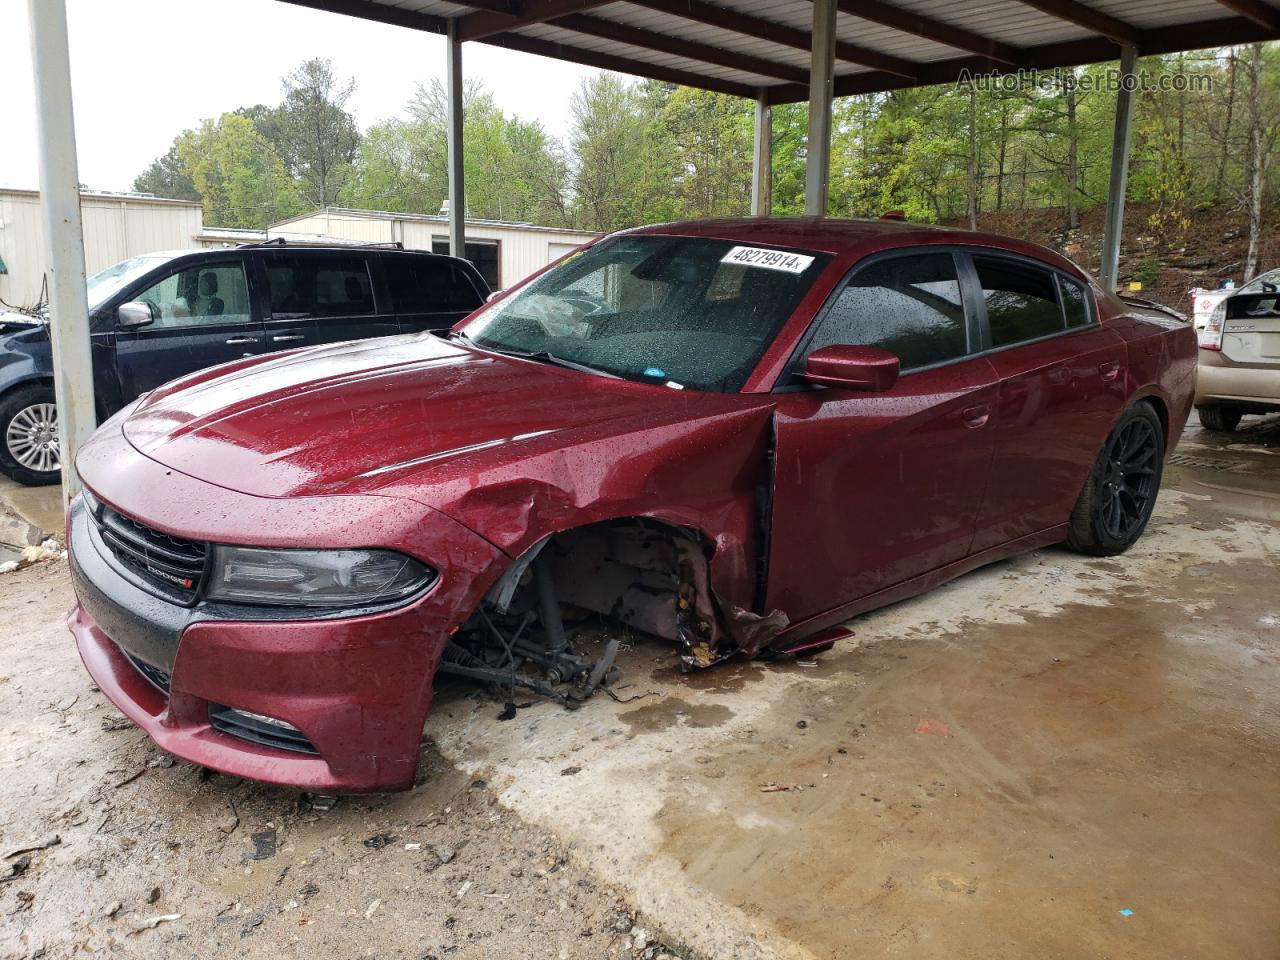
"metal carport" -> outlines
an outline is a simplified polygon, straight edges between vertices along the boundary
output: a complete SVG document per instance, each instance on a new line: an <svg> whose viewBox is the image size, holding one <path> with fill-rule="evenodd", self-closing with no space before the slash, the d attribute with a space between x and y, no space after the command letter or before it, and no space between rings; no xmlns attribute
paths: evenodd
<svg viewBox="0 0 1280 960"><path fill-rule="evenodd" d="M1120 59L1122 76L1132 77L1137 57L1280 38L1280 10L1261 0L998 0L466 0L279 0L297 5L443 35L448 42L450 248L462 252L465 203L461 146L463 45L478 42L595 67L751 98L757 105L751 208L758 215L769 214L770 108L776 104L809 101L805 212L821 216L826 210L832 97L951 82L969 74L1063 67ZM40 118L41 188L51 269L50 306L64 465L95 428L64 0L28 0ZM1134 90L1126 85L1118 97L1101 275L1102 283L1114 286L1118 260Z"/></svg>

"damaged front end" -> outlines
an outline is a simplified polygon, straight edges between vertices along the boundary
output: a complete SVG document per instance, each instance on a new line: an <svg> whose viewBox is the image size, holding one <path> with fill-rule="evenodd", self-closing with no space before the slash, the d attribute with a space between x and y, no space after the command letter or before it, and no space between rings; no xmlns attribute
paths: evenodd
<svg viewBox="0 0 1280 960"><path fill-rule="evenodd" d="M616 679L615 660L624 637L634 630L675 643L684 669L709 666L734 654L755 655L787 627L787 617L778 610L764 616L719 601L711 587L710 564L714 551L694 531L643 518L595 524L544 538L523 554L485 596L485 600L447 645L439 670L505 688L511 705L516 687L573 708ZM605 625L605 640L594 641L567 634L566 615L577 621L589 616Z"/></svg>

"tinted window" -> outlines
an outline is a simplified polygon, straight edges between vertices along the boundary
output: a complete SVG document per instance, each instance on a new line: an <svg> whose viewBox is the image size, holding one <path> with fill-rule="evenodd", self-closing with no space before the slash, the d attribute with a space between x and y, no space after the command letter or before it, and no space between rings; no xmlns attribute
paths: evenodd
<svg viewBox="0 0 1280 960"><path fill-rule="evenodd" d="M973 257L985 300L993 347L1006 346L1062 331L1064 327L1062 310L1058 303L1054 276L1050 271L1015 261L996 258Z"/></svg>
<svg viewBox="0 0 1280 960"><path fill-rule="evenodd" d="M859 269L821 322L808 351L835 344L876 346L898 355L904 371L961 357L967 353L964 308L953 257L948 253L892 257Z"/></svg>
<svg viewBox="0 0 1280 960"><path fill-rule="evenodd" d="M204 263L171 275L132 298L152 305L157 317L152 326L162 328L200 326L231 323L244 323L250 321L250 306L243 268L239 263Z"/></svg>
<svg viewBox="0 0 1280 960"><path fill-rule="evenodd" d="M389 256L384 258L386 273L398 313L470 312L483 302L467 273L454 261L420 256Z"/></svg>
<svg viewBox="0 0 1280 960"><path fill-rule="evenodd" d="M375 312L373 296L366 259L361 256L281 256L268 258L266 265L273 316L316 316L321 317L371 315Z"/></svg>
<svg viewBox="0 0 1280 960"><path fill-rule="evenodd" d="M1067 326L1071 328L1086 326L1091 321L1084 286L1059 275L1057 279Z"/></svg>
<svg viewBox="0 0 1280 960"><path fill-rule="evenodd" d="M475 267L491 290L500 289L499 250L499 242L464 242L465 259ZM447 238L434 237L432 244L432 253L450 255L450 245Z"/></svg>

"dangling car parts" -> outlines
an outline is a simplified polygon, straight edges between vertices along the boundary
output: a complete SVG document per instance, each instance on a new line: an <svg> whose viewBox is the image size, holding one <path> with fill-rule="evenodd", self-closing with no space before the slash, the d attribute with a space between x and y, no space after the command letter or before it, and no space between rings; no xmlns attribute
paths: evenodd
<svg viewBox="0 0 1280 960"><path fill-rule="evenodd" d="M1165 452L1177 441L1192 401L1197 350L1193 328L1165 311L1119 301L1055 252L1006 238L899 223L779 219L687 223L620 232L570 256L463 321L449 335L417 334L237 361L160 387L103 424L76 462L87 493L72 506L69 547L79 604L69 620L87 669L104 692L164 749L202 765L251 778L327 792L409 788L436 673L441 670L575 704L608 680L616 641L584 649L567 638L561 610L579 609L674 643L687 667L706 667L728 656L780 655L830 643L836 626L863 611L920 593L985 563L1060 541L1088 554L1119 554L1141 535L1156 499Z"/></svg>

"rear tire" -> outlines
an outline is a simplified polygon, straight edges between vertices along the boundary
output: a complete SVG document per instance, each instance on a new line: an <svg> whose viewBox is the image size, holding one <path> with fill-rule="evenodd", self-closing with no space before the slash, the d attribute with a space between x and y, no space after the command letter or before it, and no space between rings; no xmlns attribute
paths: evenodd
<svg viewBox="0 0 1280 960"><path fill-rule="evenodd" d="M1198 419L1203 427L1210 430L1225 432L1232 432L1238 425L1244 413L1237 408L1220 405L1207 405L1197 407Z"/></svg>
<svg viewBox="0 0 1280 960"><path fill-rule="evenodd" d="M1165 450L1164 430L1158 416L1149 404L1140 402L1123 413L1104 443L1071 514L1066 545L1077 552L1094 556L1112 556L1124 552L1142 535L1152 512L1161 482Z"/></svg>
<svg viewBox="0 0 1280 960"><path fill-rule="evenodd" d="M15 389L0 399L0 471L20 483L34 486L58 483L61 478L55 399L53 388L39 383Z"/></svg>

